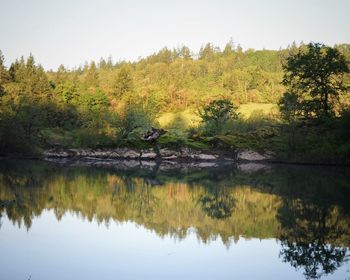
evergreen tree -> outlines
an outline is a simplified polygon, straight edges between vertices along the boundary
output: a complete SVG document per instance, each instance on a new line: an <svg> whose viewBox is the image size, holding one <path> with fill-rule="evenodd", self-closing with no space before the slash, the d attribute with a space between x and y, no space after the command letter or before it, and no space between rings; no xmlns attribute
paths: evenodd
<svg viewBox="0 0 350 280"><path fill-rule="evenodd" d="M205 46L200 49L199 56L200 59L205 59L209 61L213 60L214 58L215 53L213 45L211 43L207 43Z"/></svg>
<svg viewBox="0 0 350 280"><path fill-rule="evenodd" d="M4 65L4 57L0 49L0 98L5 94L4 90L4 86L7 81L8 83L9 77L9 75L7 70Z"/></svg>
<svg viewBox="0 0 350 280"><path fill-rule="evenodd" d="M92 61L88 67L87 71L86 69L85 84L86 88L91 90L92 91L96 90L98 88L99 84L99 76L96 65L94 61Z"/></svg>
<svg viewBox="0 0 350 280"><path fill-rule="evenodd" d="M119 71L117 75L117 77L115 81L115 86L113 92L113 96L120 99L121 98L127 94L132 92L134 87L133 79L130 67L126 66L123 66Z"/></svg>

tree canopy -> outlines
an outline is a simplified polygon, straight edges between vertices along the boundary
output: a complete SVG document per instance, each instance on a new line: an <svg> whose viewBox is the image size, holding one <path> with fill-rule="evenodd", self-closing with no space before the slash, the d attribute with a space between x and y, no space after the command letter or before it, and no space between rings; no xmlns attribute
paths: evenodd
<svg viewBox="0 0 350 280"><path fill-rule="evenodd" d="M349 67L345 57L340 51L335 48L330 47L317 43L310 43L295 54L288 57L285 64L283 65L284 75L282 83L285 85L288 92L282 99L280 103L282 112L289 115L292 113L306 117L318 117L322 115L329 115L334 113L334 103L338 100L339 94L346 92L347 88L344 82L344 74L349 73Z"/></svg>

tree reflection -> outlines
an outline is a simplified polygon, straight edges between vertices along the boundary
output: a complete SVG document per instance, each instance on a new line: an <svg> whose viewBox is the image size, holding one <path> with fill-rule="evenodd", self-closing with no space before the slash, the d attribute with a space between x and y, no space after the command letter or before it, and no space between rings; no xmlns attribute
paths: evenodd
<svg viewBox="0 0 350 280"><path fill-rule="evenodd" d="M214 192L209 192L201 196L199 200L202 209L208 216L212 218L221 219L226 218L231 216L235 205L235 198L231 195L226 193L224 188L215 187Z"/></svg>
<svg viewBox="0 0 350 280"><path fill-rule="evenodd" d="M131 221L155 232L162 237L167 235L179 239L185 238L190 231L195 231L198 239L205 243L220 237L226 245L242 236L246 238L279 238L282 246L280 257L297 269L303 269L307 279L316 279L333 272L347 260L346 248L350 246L350 210L348 200L350 193L349 177L338 173L328 176L317 170L310 174L310 169L277 169L277 171L244 173L236 170L219 169L211 170L163 170L156 165L153 169L111 170L80 166L59 166L42 162L13 162L11 167L10 162L0 163L0 223L2 215L15 224L30 228L33 218L39 216L43 211L52 210L59 221L66 212L74 213L90 221L94 219L101 223Z"/></svg>
<svg viewBox="0 0 350 280"><path fill-rule="evenodd" d="M280 237L282 248L280 254L284 262L289 262L295 269L304 269L304 274L307 279L319 279L324 275L331 274L345 262L347 261L347 249L342 246L342 239L349 231L348 225L343 222L341 210L335 206L331 206L323 205L314 201L297 199L291 200L285 199L283 206L279 209L278 218L281 222L282 230L283 234Z"/></svg>
<svg viewBox="0 0 350 280"><path fill-rule="evenodd" d="M343 264L346 260L346 249L339 247L335 247L331 245L322 243L318 241L311 243L300 242L298 243L292 243L286 240L282 241L283 248L280 253L283 257L283 261L288 262L297 269L303 267L305 271L304 272L306 279L319 279L323 275L332 273Z"/></svg>

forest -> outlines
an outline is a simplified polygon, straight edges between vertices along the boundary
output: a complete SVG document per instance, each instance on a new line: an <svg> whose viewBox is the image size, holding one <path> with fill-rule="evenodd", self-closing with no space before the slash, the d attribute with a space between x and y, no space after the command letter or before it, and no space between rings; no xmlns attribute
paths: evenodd
<svg viewBox="0 0 350 280"><path fill-rule="evenodd" d="M244 50L230 40L222 50L209 42L196 53L184 46L174 49L163 48L158 52L134 62L124 61L115 62L111 57L89 62L72 70L60 65L57 70L45 70L32 56L19 58L6 67L4 54L0 53L0 151L1 155L16 154L41 154L44 150L54 147L146 147L140 136L152 127L165 129L167 133L159 138L159 145L169 147L185 146L195 149L224 149L228 150L247 149L273 152L277 160L293 162L350 164L350 76L349 72L350 44L341 44L331 47L317 43L301 44L292 43L288 48L277 50Z"/></svg>

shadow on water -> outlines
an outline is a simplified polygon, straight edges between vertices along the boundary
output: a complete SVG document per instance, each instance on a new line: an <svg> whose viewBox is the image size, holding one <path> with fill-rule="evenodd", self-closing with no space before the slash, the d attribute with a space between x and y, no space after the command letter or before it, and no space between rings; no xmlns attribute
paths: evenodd
<svg viewBox="0 0 350 280"><path fill-rule="evenodd" d="M246 166L222 166L206 167L188 164L176 165L169 165L146 163L107 162L106 164L90 162L73 162L62 164L38 161L12 160L1 160L0 165L0 218L5 215L13 222L30 230L33 218L41 215L44 210L53 210L59 221L66 212L74 212L90 221L94 219L101 223L132 221L154 231L161 237L168 235L180 240L186 238L189 230L195 231L198 239L205 243L210 242L213 238L220 237L227 246L241 238L278 239L281 244L280 259L294 267L303 271L306 279L317 279L334 271L348 261L348 252L350 245L350 173L348 169L315 167L250 165Z"/></svg>

